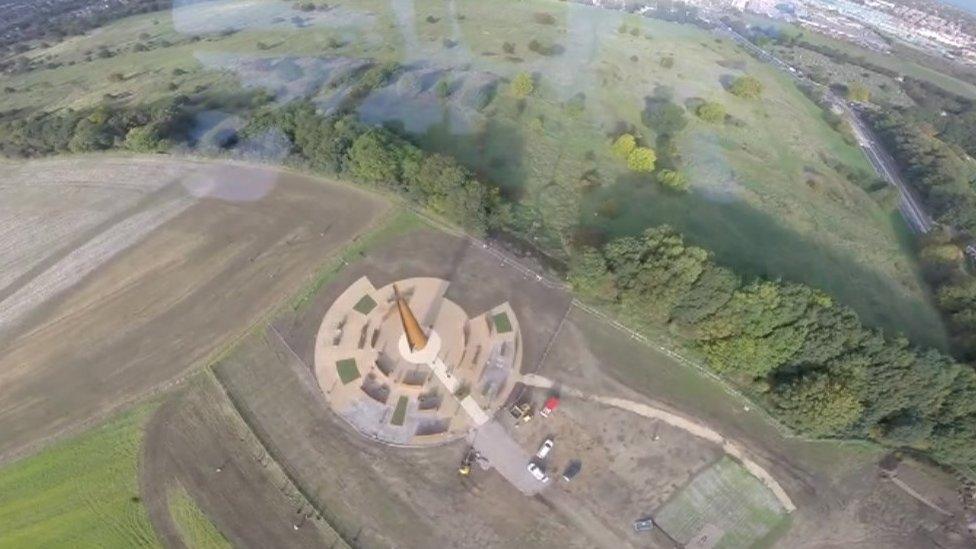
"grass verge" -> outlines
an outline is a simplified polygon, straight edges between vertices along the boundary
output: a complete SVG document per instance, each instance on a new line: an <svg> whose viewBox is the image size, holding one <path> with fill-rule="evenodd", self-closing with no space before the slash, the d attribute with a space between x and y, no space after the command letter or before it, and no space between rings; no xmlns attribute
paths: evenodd
<svg viewBox="0 0 976 549"><path fill-rule="evenodd" d="M187 546L195 549L230 548L231 545L210 520L196 504L184 488L180 486L171 490L167 498L170 513L184 542Z"/></svg>

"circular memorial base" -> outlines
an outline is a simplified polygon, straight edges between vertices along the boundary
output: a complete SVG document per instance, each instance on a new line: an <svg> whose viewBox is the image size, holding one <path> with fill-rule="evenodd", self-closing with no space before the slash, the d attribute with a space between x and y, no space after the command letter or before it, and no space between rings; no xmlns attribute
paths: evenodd
<svg viewBox="0 0 976 549"><path fill-rule="evenodd" d="M437 356L441 348L441 338L435 330L429 334L427 344L422 349L412 350L409 345L407 337L405 333L400 336L398 343L398 349L400 354L403 359L413 364L430 364Z"/></svg>

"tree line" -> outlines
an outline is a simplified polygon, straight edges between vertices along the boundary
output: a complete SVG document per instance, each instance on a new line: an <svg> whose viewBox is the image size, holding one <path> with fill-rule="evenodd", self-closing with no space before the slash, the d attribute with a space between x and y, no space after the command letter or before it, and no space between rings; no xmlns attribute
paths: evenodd
<svg viewBox="0 0 976 549"><path fill-rule="evenodd" d="M895 159L907 180L917 192L936 221L976 235L976 192L968 178L965 163L954 150L940 140L925 132L909 119L890 109L879 111L867 111L867 120Z"/></svg>
<svg viewBox="0 0 976 549"><path fill-rule="evenodd" d="M147 105L123 107L115 107L105 104L85 109L67 109L55 112L42 112L20 117L18 113L0 113L0 153L7 157L28 158L68 152L81 153L120 148L141 152L157 152L165 150L178 141L184 140L191 124L191 117L187 107L190 99L181 95L163 99Z"/></svg>
<svg viewBox="0 0 976 549"><path fill-rule="evenodd" d="M398 134L382 126L373 127L362 124L353 114L337 114L326 116L317 113L315 106L307 101L297 101L285 106L265 109L256 114L242 131L242 135L254 137L268 131L283 132L293 145L292 153L309 164L315 170L341 175L347 175L356 180L399 193L462 226L481 234L500 225L506 213L498 188L477 180L472 173L451 157L423 151Z"/></svg>
<svg viewBox="0 0 976 549"><path fill-rule="evenodd" d="M916 103L914 107L900 111L904 116L908 117L918 124L930 128L942 141L960 147L967 155L976 156L976 104L973 100L947 91L932 83L905 76L901 85L902 90Z"/></svg>
<svg viewBox="0 0 976 549"><path fill-rule="evenodd" d="M976 466L976 371L935 350L914 348L903 337L892 338L862 325L855 312L820 291L802 284L766 279L743 280L727 268L717 265L705 250L685 243L681 235L668 226L647 229L642 235L615 239L600 247L578 249L571 264L569 280L580 295L607 305L634 325L647 327L665 324L702 355L708 366L760 399L773 414L798 431L812 436L869 438L885 445L912 448L946 464Z"/></svg>

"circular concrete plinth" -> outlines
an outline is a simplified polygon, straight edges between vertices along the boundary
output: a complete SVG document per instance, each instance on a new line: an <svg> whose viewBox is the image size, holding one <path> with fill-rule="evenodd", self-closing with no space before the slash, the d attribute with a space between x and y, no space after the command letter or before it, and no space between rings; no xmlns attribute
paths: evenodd
<svg viewBox="0 0 976 549"><path fill-rule="evenodd" d="M398 343L398 349L402 358L407 361L413 364L430 364L437 356L441 348L441 339L437 332L431 331L428 337L427 343L423 349L415 350L411 350L405 333L400 336Z"/></svg>

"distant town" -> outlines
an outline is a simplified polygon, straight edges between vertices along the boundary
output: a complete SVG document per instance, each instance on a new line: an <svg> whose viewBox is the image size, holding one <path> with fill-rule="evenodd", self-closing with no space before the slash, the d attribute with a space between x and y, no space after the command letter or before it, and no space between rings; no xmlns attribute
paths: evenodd
<svg viewBox="0 0 976 549"><path fill-rule="evenodd" d="M840 39L852 42L876 51L889 52L894 41L899 41L945 58L976 65L976 16L949 5L933 1L845 0L687 0L683 2L623 2L619 0L593 0L586 3L608 7L619 7L632 11L662 10L679 11L685 6L693 7L703 19L717 18L731 11L754 14L785 21Z"/></svg>

